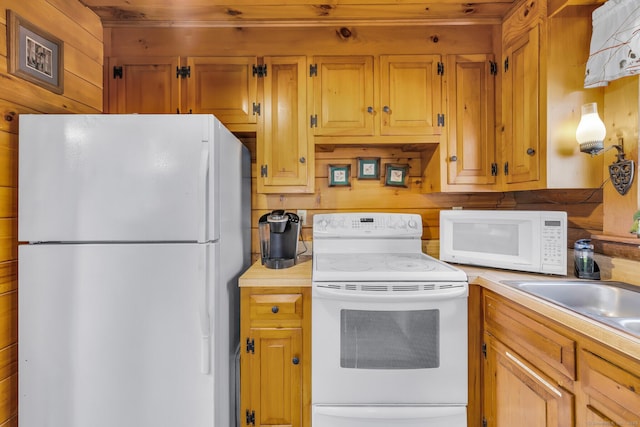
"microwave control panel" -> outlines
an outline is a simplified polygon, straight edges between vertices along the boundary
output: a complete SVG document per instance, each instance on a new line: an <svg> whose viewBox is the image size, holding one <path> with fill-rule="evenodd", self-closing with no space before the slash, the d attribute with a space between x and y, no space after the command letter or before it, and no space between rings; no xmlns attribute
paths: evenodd
<svg viewBox="0 0 640 427"><path fill-rule="evenodd" d="M562 266L567 262L564 256L566 245L566 224L563 224L563 221L559 219L543 219L542 230L542 261L543 265Z"/></svg>

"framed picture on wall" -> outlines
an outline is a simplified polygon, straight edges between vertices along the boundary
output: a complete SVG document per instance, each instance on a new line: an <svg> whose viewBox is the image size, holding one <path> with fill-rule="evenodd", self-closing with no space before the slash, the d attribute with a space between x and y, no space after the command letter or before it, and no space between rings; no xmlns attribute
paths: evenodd
<svg viewBox="0 0 640 427"><path fill-rule="evenodd" d="M358 158L358 176L357 174L358 179L379 179L380 175L380 158Z"/></svg>
<svg viewBox="0 0 640 427"><path fill-rule="evenodd" d="M341 165L328 165L329 173L329 186L350 186L350 173L351 165L347 164Z"/></svg>
<svg viewBox="0 0 640 427"><path fill-rule="evenodd" d="M64 69L63 65L64 57L64 44L60 39L30 23L11 10L7 10L7 18L8 38L7 42L8 60L8 72L14 75L58 94L62 94L64 90L63 83Z"/></svg>
<svg viewBox="0 0 640 427"><path fill-rule="evenodd" d="M409 164L386 164L385 167L386 172L385 185L392 186L407 187L406 180L409 168Z"/></svg>

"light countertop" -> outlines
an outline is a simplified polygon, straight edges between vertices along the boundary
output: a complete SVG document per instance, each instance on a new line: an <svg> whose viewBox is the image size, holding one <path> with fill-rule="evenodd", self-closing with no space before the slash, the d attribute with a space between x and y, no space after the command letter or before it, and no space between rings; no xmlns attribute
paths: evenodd
<svg viewBox="0 0 640 427"><path fill-rule="evenodd" d="M503 280L517 280L522 279L535 280L546 279L550 280L559 276L553 276L515 272L503 270L456 265L467 273L470 284L477 284L554 321L594 340L609 346L640 361L640 338L631 335L566 309L562 307L500 283ZM263 287L311 287L312 265L311 257L303 257L295 266L284 269L269 269L265 267L258 261L251 266L240 278L239 283L240 287L258 286ZM565 279L575 279L572 275Z"/></svg>

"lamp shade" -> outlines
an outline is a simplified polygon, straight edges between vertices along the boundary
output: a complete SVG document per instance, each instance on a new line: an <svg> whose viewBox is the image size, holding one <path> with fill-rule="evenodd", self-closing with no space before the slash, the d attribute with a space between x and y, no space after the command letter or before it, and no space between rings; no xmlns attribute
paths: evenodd
<svg viewBox="0 0 640 427"><path fill-rule="evenodd" d="M604 124L598 114L597 107L597 103L590 103L582 105L582 116L576 131L576 138L580 146L580 152L595 154L604 148L604 139L606 135L606 129Z"/></svg>

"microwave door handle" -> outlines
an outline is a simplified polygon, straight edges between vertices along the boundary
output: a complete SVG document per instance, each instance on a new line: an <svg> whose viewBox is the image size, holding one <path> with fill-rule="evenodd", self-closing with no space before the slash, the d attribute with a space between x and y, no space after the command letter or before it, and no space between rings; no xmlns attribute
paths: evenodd
<svg viewBox="0 0 640 427"><path fill-rule="evenodd" d="M317 296L331 299L355 301L373 301L380 302L384 301L395 302L425 302L446 300L468 296L468 290L467 286L461 286L453 288L441 289L419 293L403 291L394 292L376 291L346 291L326 288L318 286L314 283L314 291Z"/></svg>

